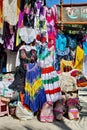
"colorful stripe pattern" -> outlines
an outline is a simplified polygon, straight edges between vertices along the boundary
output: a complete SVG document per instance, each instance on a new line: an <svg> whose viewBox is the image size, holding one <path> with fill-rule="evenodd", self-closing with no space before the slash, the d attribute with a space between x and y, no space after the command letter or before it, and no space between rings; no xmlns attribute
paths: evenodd
<svg viewBox="0 0 87 130"><path fill-rule="evenodd" d="M53 60L52 53L51 53L45 49L44 52L41 53L39 57L39 63L42 68L41 78L42 78L43 83L46 95L46 97L47 101L54 102L62 98L61 90L59 86L59 78L56 71L55 72L53 65L52 67Z"/></svg>

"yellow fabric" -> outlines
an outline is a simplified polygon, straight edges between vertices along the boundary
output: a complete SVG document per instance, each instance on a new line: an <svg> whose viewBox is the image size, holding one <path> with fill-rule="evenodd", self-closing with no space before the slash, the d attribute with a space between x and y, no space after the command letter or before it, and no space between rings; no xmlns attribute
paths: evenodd
<svg viewBox="0 0 87 130"><path fill-rule="evenodd" d="M20 6L21 0L17 0L17 16L19 16L20 10Z"/></svg>
<svg viewBox="0 0 87 130"><path fill-rule="evenodd" d="M16 46L20 45L19 44L19 37L18 32L17 30L16 37Z"/></svg>
<svg viewBox="0 0 87 130"><path fill-rule="evenodd" d="M36 80L32 86L31 87L30 83L26 82L25 85L25 91L29 92L30 96L32 96L33 97L38 90L42 85L42 81L43 80L40 79Z"/></svg>
<svg viewBox="0 0 87 130"><path fill-rule="evenodd" d="M62 59L60 63L60 71L63 72L64 72L64 68L65 66L69 66L69 67L73 68L73 61L69 61Z"/></svg>
<svg viewBox="0 0 87 130"><path fill-rule="evenodd" d="M74 69L78 69L78 70L82 71L83 62L84 56L84 50L79 46L77 46L76 53L76 57L75 62Z"/></svg>

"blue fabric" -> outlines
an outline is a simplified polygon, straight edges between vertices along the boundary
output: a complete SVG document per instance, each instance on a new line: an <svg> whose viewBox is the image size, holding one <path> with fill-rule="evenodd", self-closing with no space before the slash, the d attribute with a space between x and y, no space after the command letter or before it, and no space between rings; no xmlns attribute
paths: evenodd
<svg viewBox="0 0 87 130"><path fill-rule="evenodd" d="M44 53L45 47L43 47L43 46L38 44L36 47L37 55L38 58L40 54L42 54L43 51Z"/></svg>
<svg viewBox="0 0 87 130"><path fill-rule="evenodd" d="M41 56L43 58L48 54L49 54L48 48L47 48L43 46L37 45L39 46L36 46L37 53L37 57Z"/></svg>
<svg viewBox="0 0 87 130"><path fill-rule="evenodd" d="M87 55L87 42L83 42L83 45L84 55Z"/></svg>
<svg viewBox="0 0 87 130"><path fill-rule="evenodd" d="M57 0L46 0L46 6L48 7L52 7L54 5L59 3L59 1Z"/></svg>
<svg viewBox="0 0 87 130"><path fill-rule="evenodd" d="M63 51L67 50L66 49L67 44L67 40L64 34L57 34L56 45L56 49Z"/></svg>
<svg viewBox="0 0 87 130"><path fill-rule="evenodd" d="M2 72L4 73L8 72L6 70L6 66L5 68L4 66Z"/></svg>
<svg viewBox="0 0 87 130"><path fill-rule="evenodd" d="M43 83L41 86L37 86L39 87L37 91L34 93L33 97L29 95L29 91L28 93L26 89L25 91L24 100L24 105L25 103L28 107L29 106L30 109L34 112L38 111L40 108L41 110L41 108L44 102L45 104L46 100L46 95L44 90ZM26 82L28 82L31 86L31 88L35 80L38 80L38 78L40 78L41 71L39 67L38 66L37 62L33 63L31 63L27 64L26 78ZM37 85L39 85L38 83Z"/></svg>
<svg viewBox="0 0 87 130"><path fill-rule="evenodd" d="M65 51L56 50L55 55L55 60L54 67L56 71L59 71L60 69L60 61L63 59L68 60L72 60L72 55L71 57L70 51L67 47Z"/></svg>
<svg viewBox="0 0 87 130"><path fill-rule="evenodd" d="M75 50L77 46L76 43L76 38L72 38L69 36L67 36L68 43L68 47L70 47L70 49Z"/></svg>
<svg viewBox="0 0 87 130"><path fill-rule="evenodd" d="M40 68L38 67L36 61L35 63L31 63L27 64L27 68L28 70L26 72L26 81L32 84L35 78L36 80L39 76L40 78Z"/></svg>
<svg viewBox="0 0 87 130"><path fill-rule="evenodd" d="M24 99L24 103L28 106L29 106L30 109L34 112L36 112L42 108L42 106L46 101L46 95L44 89L43 89L39 90L40 91L36 94L35 99L36 100L31 100L29 94L27 93L25 93Z"/></svg>

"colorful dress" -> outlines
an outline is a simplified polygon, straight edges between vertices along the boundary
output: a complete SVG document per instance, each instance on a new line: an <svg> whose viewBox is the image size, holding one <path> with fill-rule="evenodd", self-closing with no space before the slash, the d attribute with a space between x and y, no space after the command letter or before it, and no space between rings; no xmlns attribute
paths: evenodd
<svg viewBox="0 0 87 130"><path fill-rule="evenodd" d="M45 122L53 122L54 118L53 107L54 107L54 103L57 101L62 99L61 88L60 90L59 84L59 80L56 70L55 72L53 65L52 67L53 61L53 54L50 52L49 52L47 48L44 48L43 46L39 49L41 49L39 53L40 53L38 57L39 57L38 62L39 66L42 68L41 75L41 76L43 83L46 95L46 98L47 102L45 102L41 110L40 117L40 121Z"/></svg>
<svg viewBox="0 0 87 130"><path fill-rule="evenodd" d="M48 102L56 102L58 100L62 98L61 90L59 86L59 80L56 70L55 72L53 65L52 67L53 59L51 52L48 51L47 48L39 55L39 59L38 62L40 66L42 69L41 77L43 82L44 87L46 95L46 98Z"/></svg>
<svg viewBox="0 0 87 130"><path fill-rule="evenodd" d="M38 66L37 62L33 63L30 63L26 64L26 71L27 69L26 74L25 89L24 104L25 104L34 112L36 112L42 108L42 106L46 101L46 97L42 81L40 77L40 68Z"/></svg>
<svg viewBox="0 0 87 130"><path fill-rule="evenodd" d="M58 30L56 24L57 26L58 20L57 8L55 4L54 6L53 6L50 8L45 7L45 11L46 23L47 28L48 40L48 48L51 48L53 46L55 49L56 38Z"/></svg>

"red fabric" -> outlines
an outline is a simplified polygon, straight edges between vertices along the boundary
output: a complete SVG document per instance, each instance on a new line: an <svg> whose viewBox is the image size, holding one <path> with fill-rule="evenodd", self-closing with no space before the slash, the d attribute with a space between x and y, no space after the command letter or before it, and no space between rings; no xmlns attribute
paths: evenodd
<svg viewBox="0 0 87 130"><path fill-rule="evenodd" d="M42 74L50 73L50 72L54 71L54 67L52 66L45 68L42 69Z"/></svg>
<svg viewBox="0 0 87 130"><path fill-rule="evenodd" d="M45 90L45 93L48 94L54 94L61 91L60 87L57 88L52 90Z"/></svg>

